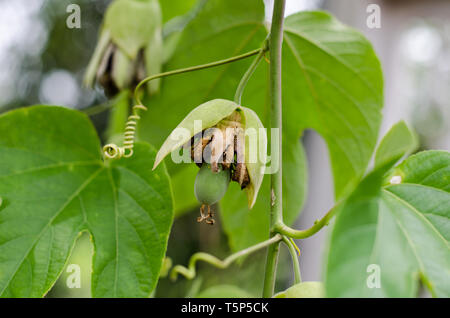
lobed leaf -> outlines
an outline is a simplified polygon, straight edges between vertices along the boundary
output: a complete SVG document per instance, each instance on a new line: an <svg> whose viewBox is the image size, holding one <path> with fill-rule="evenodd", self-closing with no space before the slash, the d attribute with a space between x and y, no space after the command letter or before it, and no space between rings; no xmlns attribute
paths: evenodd
<svg viewBox="0 0 450 318"><path fill-rule="evenodd" d="M166 248L173 216L170 184L164 166L152 173L151 168L156 153L148 144L136 144L136 154L131 158L115 161L110 164L102 162L99 139L89 119L78 112L58 107L37 106L13 111L0 116L0 196L3 202L0 208L0 297L41 297L46 294L61 273L79 233L88 230L93 240L95 253L93 261L92 292L93 297L148 297L156 284Z"/></svg>

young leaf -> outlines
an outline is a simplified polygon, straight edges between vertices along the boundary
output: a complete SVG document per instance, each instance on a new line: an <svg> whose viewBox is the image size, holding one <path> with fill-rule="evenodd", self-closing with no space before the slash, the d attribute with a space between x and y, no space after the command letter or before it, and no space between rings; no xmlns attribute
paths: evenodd
<svg viewBox="0 0 450 318"><path fill-rule="evenodd" d="M375 166L379 166L386 162L391 161L395 161L399 160L402 156L407 155L418 147L418 141L416 135L410 129L404 121L400 121L399 123L395 124L383 138L378 147L375 156Z"/></svg>
<svg viewBox="0 0 450 318"><path fill-rule="evenodd" d="M37 106L13 111L0 116L0 196L3 202L0 208L0 297L41 297L46 294L60 274L72 249L76 237L83 231L89 231L93 239L95 252L93 261L92 292L93 297L147 297L156 285L164 256L173 216L170 184L164 166L152 173L151 169L156 153L148 144L136 144L136 154L131 158L103 164L99 140L89 119L78 112L58 107Z"/></svg>
<svg viewBox="0 0 450 318"><path fill-rule="evenodd" d="M450 281L447 273L450 266L449 231L450 203L450 154L442 151L429 151L417 154L407 159L393 171L392 175L400 178L396 184L381 187L384 172L389 169L389 165L374 171L366 178L344 205L335 222L331 237L325 279L327 296L336 297L413 297L417 295L419 278L435 297L450 297Z"/></svg>
<svg viewBox="0 0 450 318"><path fill-rule="evenodd" d="M284 291L276 294L272 297L276 298L321 298L325 297L325 293L324 288L322 282L302 282L291 287Z"/></svg>

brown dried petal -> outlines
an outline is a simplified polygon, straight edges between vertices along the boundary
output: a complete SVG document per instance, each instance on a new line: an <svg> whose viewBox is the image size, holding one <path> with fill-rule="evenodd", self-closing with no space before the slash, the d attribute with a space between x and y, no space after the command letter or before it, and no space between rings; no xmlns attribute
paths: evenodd
<svg viewBox="0 0 450 318"><path fill-rule="evenodd" d="M246 188L250 182L250 180L248 172L245 163L238 163L232 176L232 180L237 182L240 184L241 188L242 189Z"/></svg>

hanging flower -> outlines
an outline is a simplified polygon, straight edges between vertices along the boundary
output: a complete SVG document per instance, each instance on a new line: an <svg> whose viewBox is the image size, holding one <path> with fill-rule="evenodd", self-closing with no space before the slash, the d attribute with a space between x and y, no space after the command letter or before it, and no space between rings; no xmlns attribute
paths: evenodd
<svg viewBox="0 0 450 318"><path fill-rule="evenodd" d="M263 179L267 146L267 138L265 129L254 111L227 100L217 99L202 104L189 113L164 142L156 157L154 168L170 153L178 159L181 150L183 161L195 162L200 168L195 185L195 195L202 205L200 221L206 220L209 224L213 223L210 206L220 200L225 193L230 180L238 183L247 193L249 209L253 207ZM208 213L204 213L204 206L208 206Z"/></svg>

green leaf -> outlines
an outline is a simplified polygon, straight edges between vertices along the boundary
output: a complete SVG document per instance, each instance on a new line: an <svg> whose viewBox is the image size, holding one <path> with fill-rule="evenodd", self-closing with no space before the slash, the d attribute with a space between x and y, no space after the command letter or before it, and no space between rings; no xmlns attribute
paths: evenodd
<svg viewBox="0 0 450 318"><path fill-rule="evenodd" d="M196 298L254 298L251 294L244 290L236 286L232 285L218 285L209 288L203 291L196 295Z"/></svg>
<svg viewBox="0 0 450 318"><path fill-rule="evenodd" d="M109 30L112 41L120 47L128 56L132 60L136 59L139 50L145 47L153 36L155 31L161 28L161 10L159 6L159 2L155 0L147 0L143 1L133 0L115 0L108 8L105 15L104 25L104 29Z"/></svg>
<svg viewBox="0 0 450 318"><path fill-rule="evenodd" d="M171 20L172 18L186 14L197 2L197 0L159 0L162 12L163 18L163 22L165 22Z"/></svg>
<svg viewBox="0 0 450 318"><path fill-rule="evenodd" d="M325 283L327 296L336 297L417 297L419 278L435 297L450 297L450 253L448 240L450 236L450 152L430 151L420 153L409 158L392 171L392 175L399 176L402 183L381 187L384 172L389 169L389 165L374 171L366 178L344 205L335 222L330 241ZM380 280L377 286L378 273Z"/></svg>
<svg viewBox="0 0 450 318"><path fill-rule="evenodd" d="M324 285L320 282L302 282L291 287L284 291L276 294L272 297L276 298L322 298L325 296Z"/></svg>
<svg viewBox="0 0 450 318"><path fill-rule="evenodd" d="M78 112L58 107L37 106L13 111L0 116L0 196L3 202L0 208L0 296L5 297L41 297L46 294L60 274L71 252L75 240L82 231L89 231L94 243L94 251L92 281L92 296L97 297L148 297L156 284L165 252L173 216L170 184L164 167L151 171L156 152L147 144L137 144L132 158L103 163L99 139L87 117Z"/></svg>
<svg viewBox="0 0 450 318"><path fill-rule="evenodd" d="M395 162L399 160L402 156L410 154L413 151L418 147L418 141L416 135L410 129L404 121L401 121L393 126L389 131L383 138L378 147L375 156L375 166L379 166L385 163L393 160Z"/></svg>
<svg viewBox="0 0 450 318"><path fill-rule="evenodd" d="M376 145L381 118L381 110L383 103L383 83L380 63L369 41L356 31L342 24L329 14L322 12L301 12L288 17L285 22L283 57L283 90L284 124L289 131L297 132L309 127L315 130L325 139L328 146L334 176L335 192L336 198L342 198L363 175Z"/></svg>

